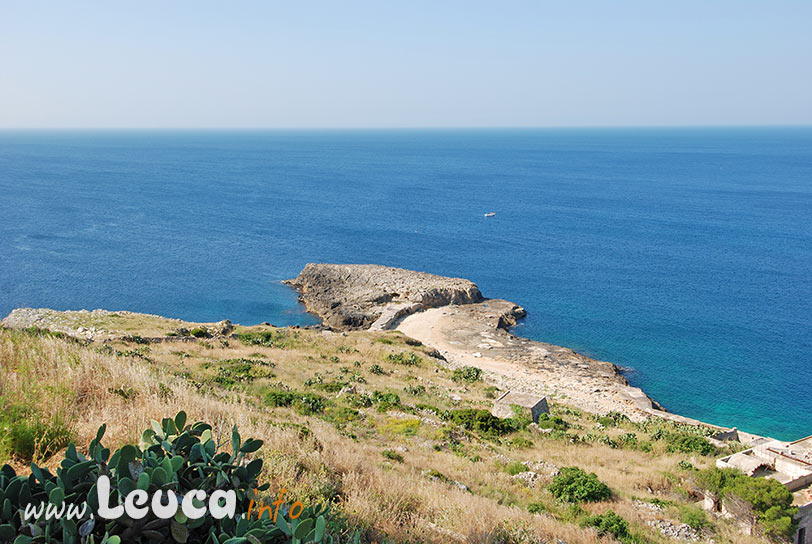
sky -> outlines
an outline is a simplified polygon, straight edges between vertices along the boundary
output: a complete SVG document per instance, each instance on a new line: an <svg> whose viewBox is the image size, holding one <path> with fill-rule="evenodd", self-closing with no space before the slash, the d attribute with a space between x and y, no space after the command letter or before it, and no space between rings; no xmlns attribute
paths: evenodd
<svg viewBox="0 0 812 544"><path fill-rule="evenodd" d="M203 128L466 127L736 125L812 125L812 2L727 0L617 1L538 0L283 1L142 0L138 2L4 0L0 2L0 128Z"/></svg>

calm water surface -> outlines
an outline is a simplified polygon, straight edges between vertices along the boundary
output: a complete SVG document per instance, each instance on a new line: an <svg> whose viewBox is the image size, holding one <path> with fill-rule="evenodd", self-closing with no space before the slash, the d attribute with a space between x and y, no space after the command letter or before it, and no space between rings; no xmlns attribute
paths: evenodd
<svg viewBox="0 0 812 544"><path fill-rule="evenodd" d="M126 309L202 321L271 322L278 325L314 323L279 280L295 276L307 261L378 263L468 278L478 283L485 296L506 298L527 307L530 316L516 329L517 334L564 345L629 368L629 378L671 411L788 440L812 433L812 128L776 129L699 129L248 132L0 132L0 314L19 306Z"/></svg>

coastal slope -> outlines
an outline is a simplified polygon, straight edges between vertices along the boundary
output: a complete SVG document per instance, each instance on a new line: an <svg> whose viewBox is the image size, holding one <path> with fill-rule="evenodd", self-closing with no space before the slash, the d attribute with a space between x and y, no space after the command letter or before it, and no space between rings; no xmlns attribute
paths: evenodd
<svg viewBox="0 0 812 544"><path fill-rule="evenodd" d="M383 266L308 263L296 278L286 282L300 291L300 299L309 311L321 317L327 325L340 330L368 328L372 330L397 330L439 351L450 367L475 366L483 370L490 382L502 388L549 396L593 413L621 412L638 421L662 410L641 389L630 386L615 364L589 358L570 349L515 336L508 330L527 313L517 304L502 299L485 299L472 281Z"/></svg>

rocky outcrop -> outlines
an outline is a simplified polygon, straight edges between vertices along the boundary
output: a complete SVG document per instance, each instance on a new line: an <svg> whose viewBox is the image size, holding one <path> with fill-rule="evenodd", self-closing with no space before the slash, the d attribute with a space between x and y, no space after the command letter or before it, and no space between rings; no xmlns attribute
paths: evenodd
<svg viewBox="0 0 812 544"><path fill-rule="evenodd" d="M416 311L450 305L467 304L481 302L483 298L477 286L469 280L445 277L431 274L378 265L353 265L308 263L296 278L285 282L300 291L300 300L310 312L322 318L326 325L339 329L367 329L383 315L387 323Z"/></svg>

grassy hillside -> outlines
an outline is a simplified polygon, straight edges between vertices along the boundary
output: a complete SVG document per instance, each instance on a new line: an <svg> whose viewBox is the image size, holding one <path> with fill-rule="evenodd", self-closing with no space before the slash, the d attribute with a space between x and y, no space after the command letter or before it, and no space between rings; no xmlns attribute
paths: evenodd
<svg viewBox="0 0 812 544"><path fill-rule="evenodd" d="M192 420L208 421L225 434L236 423L244 435L266 440L258 454L266 461L261 481L270 482L269 501L285 486L292 497L305 503L332 502L348 527L360 529L368 541L520 543L543 542L589 543L614 541L613 529L624 542L672 542L658 527L670 530L686 521L697 528L695 533L719 542L762 542L740 534L728 522L708 518L694 506L699 497L691 482L696 469L712 466L716 453L701 436L703 431L660 421L635 424L616 414L597 416L554 404L551 417L535 427L519 416L507 421L494 421L474 410L488 410L499 391L480 380L477 370L452 372L429 349L397 333L342 333L264 326L215 331L212 327L147 316L107 318L104 323L84 324L109 332L116 340L90 343L40 329L24 331L0 330L0 361L4 378L0 385L0 460L24 472L31 459L52 468L52 457L73 441L80 450L89 444L101 424L107 423L107 444L137 443L141 428L184 409ZM611 496L592 502L568 503L560 498L566 485L557 469L574 465L594 474L611 489ZM618 523L611 510L628 523L628 531L616 530ZM149 342L146 337L167 337L163 343Z"/></svg>

